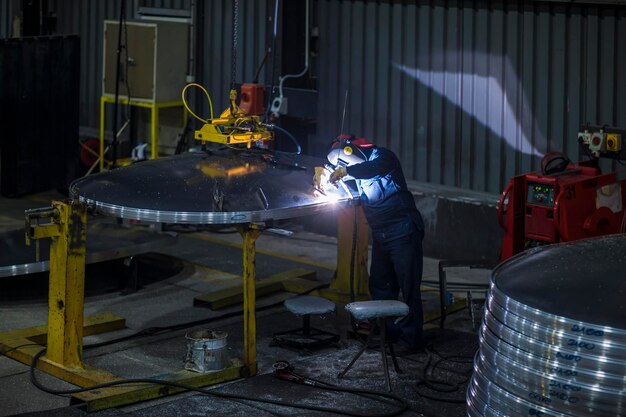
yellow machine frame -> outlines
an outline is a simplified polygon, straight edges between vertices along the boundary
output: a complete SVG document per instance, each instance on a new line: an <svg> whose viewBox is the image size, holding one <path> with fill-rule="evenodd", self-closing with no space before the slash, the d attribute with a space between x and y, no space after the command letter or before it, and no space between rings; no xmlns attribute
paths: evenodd
<svg viewBox="0 0 626 417"><path fill-rule="evenodd" d="M230 90L229 98L230 100L230 107L223 112L219 118L210 119L204 124L200 130L195 131L194 137L203 144L207 142L212 142L224 144L245 144L249 149L254 142L265 142L273 139L273 135L260 121L260 116L247 116L236 104L237 94L236 90Z"/></svg>
<svg viewBox="0 0 626 417"><path fill-rule="evenodd" d="M148 102L132 100L125 98L118 98L118 102L123 105L134 106L142 108L146 108L150 110L150 124L151 146L151 159L158 159L159 137L159 111L166 108L183 107L183 123L186 123L188 115L187 110L182 101L156 102ZM101 96L100 103L100 136L99 159L99 169L101 173L104 169L105 165L105 117L106 103L115 103L115 98L108 96Z"/></svg>

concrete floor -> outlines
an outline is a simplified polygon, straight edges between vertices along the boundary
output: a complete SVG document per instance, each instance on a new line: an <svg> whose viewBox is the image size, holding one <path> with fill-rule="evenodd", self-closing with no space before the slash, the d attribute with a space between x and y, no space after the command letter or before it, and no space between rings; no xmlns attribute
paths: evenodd
<svg viewBox="0 0 626 417"><path fill-rule="evenodd" d="M85 316L107 312L126 317L126 329L85 338L85 345L127 336L150 327L163 327L204 320L204 324L84 350L84 362L126 378L148 378L182 369L186 346L185 334L194 329L220 329L228 332L228 355L240 358L243 351L241 305L215 311L193 305L193 296L240 284L241 280L241 237L230 230L211 231L178 226L169 228L177 233L178 243L155 254L141 255L139 265L140 287L135 291L129 291L121 261L89 266L86 275L87 296L85 303ZM283 401L289 403L335 408L368 415L392 415L395 409L390 404L336 391L321 390L276 379L272 375L272 365L278 360L288 360L298 373L346 388L384 390L384 381L379 352L367 351L343 380L337 379L337 373L346 366L359 347L359 342L349 337L349 318L342 305L337 305L337 313L324 318L314 317L312 325L340 334L339 345L311 352L305 352L274 346L271 339L274 333L300 326L301 320L284 310L281 302L295 294L279 292L257 299L257 345L258 375L210 388L216 392ZM444 330L435 323L426 324L426 336L433 348L433 354L415 354L399 358L401 374L390 371L393 391L407 402L410 408L399 415L465 416L464 400L466 381L471 371L471 358L479 343L467 308L449 316ZM261 280L273 274L295 268L314 270L319 283L330 283L336 262L336 238L306 232L296 221L284 226L295 233L288 237L265 233L257 241L257 277ZM245 400L236 400L195 393L183 393L159 399L89 414L98 417L124 416L283 415L335 415L328 411L314 411ZM29 375L29 367L0 355L0 415L59 416L85 415L79 406L70 406L69 398L45 393L32 385ZM47 319L46 274L28 277L0 278L0 332L45 324ZM59 197L53 191L17 199L0 199L0 232L23 227L23 209L48 205L51 199ZM448 281L488 282L489 271L453 267L448 272ZM424 287L423 296L427 315L438 311L438 293ZM72 388L70 384L38 371L38 379L45 385L55 389ZM438 259L424 258L424 280L437 280ZM454 386L435 385L433 389L424 383L424 368L434 372L425 381L446 381ZM455 293L457 299L466 293ZM478 291L474 295L479 298L483 295Z"/></svg>

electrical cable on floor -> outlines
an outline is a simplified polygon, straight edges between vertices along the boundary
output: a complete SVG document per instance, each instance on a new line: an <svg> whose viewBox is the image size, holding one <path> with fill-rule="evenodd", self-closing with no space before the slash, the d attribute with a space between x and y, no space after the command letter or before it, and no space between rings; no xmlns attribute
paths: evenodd
<svg viewBox="0 0 626 417"><path fill-rule="evenodd" d="M217 320L226 319L242 315L242 311L234 311L217 316L168 326L156 326L143 329L133 334L106 341L85 345L82 349L91 349L105 346L130 340L135 338L144 337L167 333L188 328L194 327L212 322ZM296 293L295 296L299 296L306 295L312 292L329 286L331 284L322 284L300 293ZM255 311L261 311L273 308L282 305L284 301L283 300L263 306L257 307Z"/></svg>
<svg viewBox="0 0 626 417"><path fill-rule="evenodd" d="M25 343L27 344L23 344L16 346L12 347L4 351L0 351L0 355L2 355L6 356L9 352L20 349L27 346L39 346L45 349L41 344L37 343ZM0 380L1 379L7 378L23 374L29 371L20 371L14 373L0 376Z"/></svg>
<svg viewBox="0 0 626 417"><path fill-rule="evenodd" d="M435 351L427 351L427 356L418 382L415 390L418 395L424 398L439 402L455 404L462 404L466 403L464 390L461 389L461 386L466 384L471 377L472 367L465 373L456 372L444 368L444 370L458 374L464 377L461 381L455 382L435 378L433 374L438 368L441 363L448 361L459 363L467 363L471 365L472 362L466 362L470 358L458 355L446 357ZM421 386L424 386L434 392L447 394L462 391L463 395L463 399L447 398L443 398L425 393L417 388ZM463 362L451 360L450 358L462 358ZM433 362L433 355L437 355L439 358Z"/></svg>
<svg viewBox="0 0 626 417"><path fill-rule="evenodd" d="M328 407L296 404L284 401L250 397L245 395L224 393L191 386L170 381L162 380L151 378L134 378L104 383L85 388L66 389L62 390L52 389L41 384L36 377L35 372L39 359L47 350L43 349L33 357L30 369L30 379L32 384L39 389L48 393L61 396L68 395L116 386L141 383L157 385L164 385L213 396L238 400L246 400L277 405L288 407L305 409L314 411L329 412L357 417L390 417L395 416L405 411L409 407L404 400L392 394L369 390L344 388L325 383L320 386L311 385L313 387L333 391L357 394L364 394L389 399L396 401L399 405L398 409L387 413L366 414L360 413Z"/></svg>
<svg viewBox="0 0 626 417"><path fill-rule="evenodd" d="M330 412L357 417L367 417L372 416L389 417L397 415L406 410L408 406L404 400L392 394L383 393L376 391L345 388L315 380L318 384L317 388L366 396L370 398L375 397L382 398L381 402L400 404L398 410L386 413L367 414L357 413L345 410L340 410L330 407L304 406L276 400L270 400L216 392L167 381L149 378L129 379L102 384L90 387L67 390L55 390L44 386L36 379L35 371L38 360L46 351L45 347L34 356L30 368L30 379L34 386L45 392L56 395L66 395L125 384L144 383L172 386L190 391L232 399L246 400L290 407L301 408L315 411ZM237 311L206 319L169 326L147 328L135 334L95 344L85 345L83 349L95 348L121 342L138 337L155 335L190 327L216 320L240 315L242 313ZM328 286L327 283L298 294L303 295ZM267 309L281 305L282 301L258 308L257 310ZM26 345L13 348L17 349Z"/></svg>
<svg viewBox="0 0 626 417"><path fill-rule="evenodd" d="M37 343L25 343L27 344L18 345L1 352L0 353L1 354L6 356L6 354L12 351L20 349L23 347L30 346L41 346L41 344Z"/></svg>

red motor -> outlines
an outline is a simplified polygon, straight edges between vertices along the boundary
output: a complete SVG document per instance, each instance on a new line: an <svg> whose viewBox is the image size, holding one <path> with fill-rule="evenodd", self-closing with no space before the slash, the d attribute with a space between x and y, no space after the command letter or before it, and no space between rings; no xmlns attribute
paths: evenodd
<svg viewBox="0 0 626 417"><path fill-rule="evenodd" d="M264 110L265 89L262 84L247 83L241 85L241 98L239 106L242 111L247 115L260 115L264 113L265 109Z"/></svg>

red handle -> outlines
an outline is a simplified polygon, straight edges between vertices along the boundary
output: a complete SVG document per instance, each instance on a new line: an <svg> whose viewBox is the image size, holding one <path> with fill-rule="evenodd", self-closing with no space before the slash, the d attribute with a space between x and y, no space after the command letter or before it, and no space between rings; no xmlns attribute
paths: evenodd
<svg viewBox="0 0 626 417"><path fill-rule="evenodd" d="M563 241L561 233L560 222L560 204L561 196L565 193L561 189L555 200L553 208L553 218L554 226L557 236L558 234L558 240L556 241Z"/></svg>
<svg viewBox="0 0 626 417"><path fill-rule="evenodd" d="M507 196L512 188L513 184L511 181L507 186L502 193L498 203L498 221L502 229L506 230L507 232L507 228L506 225L503 220L504 208L504 202ZM507 206L508 208L508 203Z"/></svg>

